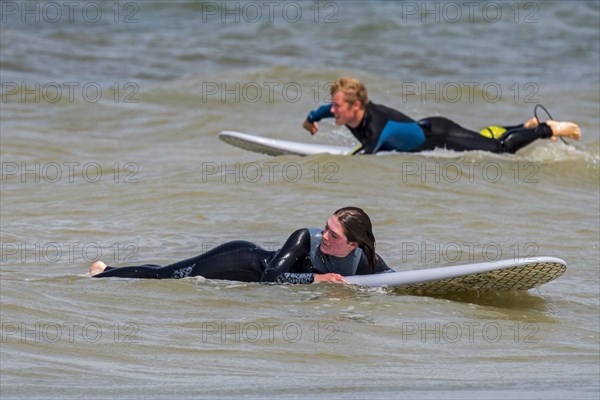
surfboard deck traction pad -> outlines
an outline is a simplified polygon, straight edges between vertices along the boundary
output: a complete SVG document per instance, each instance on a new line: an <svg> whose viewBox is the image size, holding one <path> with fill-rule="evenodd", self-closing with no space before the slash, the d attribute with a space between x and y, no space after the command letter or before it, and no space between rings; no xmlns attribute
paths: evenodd
<svg viewBox="0 0 600 400"><path fill-rule="evenodd" d="M534 288L560 277L566 271L566 266L562 264L554 262L534 262L534 263L497 270L467 275L465 276L407 285L394 288L396 292L420 294L424 293L439 294L453 292L480 291L499 291L526 290Z"/></svg>

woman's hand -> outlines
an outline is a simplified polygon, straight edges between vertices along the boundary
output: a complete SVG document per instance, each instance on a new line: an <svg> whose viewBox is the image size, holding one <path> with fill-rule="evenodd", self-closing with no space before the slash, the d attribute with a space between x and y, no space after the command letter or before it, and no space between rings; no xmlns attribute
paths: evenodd
<svg viewBox="0 0 600 400"><path fill-rule="evenodd" d="M346 284L350 283L341 275L333 273L328 273L326 274L316 274L314 278L314 283L319 282L341 282Z"/></svg>

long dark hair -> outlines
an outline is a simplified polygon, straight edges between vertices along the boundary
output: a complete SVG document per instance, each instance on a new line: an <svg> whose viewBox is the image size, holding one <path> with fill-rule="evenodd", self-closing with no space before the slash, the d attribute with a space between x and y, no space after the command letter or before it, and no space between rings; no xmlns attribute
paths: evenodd
<svg viewBox="0 0 600 400"><path fill-rule="evenodd" d="M372 224L368 215L361 208L355 207L343 207L333 213L338 219L343 227L344 233L349 241L358 243L359 247L363 250L368 259L371 272L375 270L377 258L375 251L375 238L372 229Z"/></svg>

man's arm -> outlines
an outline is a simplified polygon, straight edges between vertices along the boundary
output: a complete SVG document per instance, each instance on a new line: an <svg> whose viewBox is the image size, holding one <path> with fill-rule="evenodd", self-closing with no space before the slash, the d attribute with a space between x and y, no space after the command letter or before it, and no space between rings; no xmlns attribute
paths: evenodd
<svg viewBox="0 0 600 400"><path fill-rule="evenodd" d="M334 116L331 112L331 104L327 104L309 112L307 117L303 124L303 128L309 131L313 135L319 130L317 122L324 118L330 118Z"/></svg>

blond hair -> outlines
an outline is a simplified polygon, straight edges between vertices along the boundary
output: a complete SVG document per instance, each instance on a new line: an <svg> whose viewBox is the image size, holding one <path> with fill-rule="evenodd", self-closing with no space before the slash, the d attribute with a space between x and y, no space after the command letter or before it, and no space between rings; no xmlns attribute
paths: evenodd
<svg viewBox="0 0 600 400"><path fill-rule="evenodd" d="M369 102L367 90L364 84L360 81L356 79L349 77L343 77L338 79L332 84L330 93L332 97L336 92L341 92L344 94L345 100L349 105L354 105L358 100L361 104L361 108L364 108Z"/></svg>

